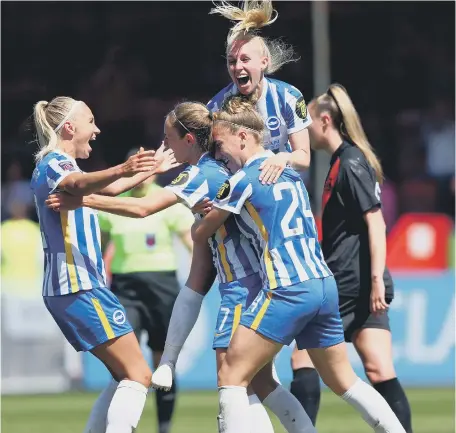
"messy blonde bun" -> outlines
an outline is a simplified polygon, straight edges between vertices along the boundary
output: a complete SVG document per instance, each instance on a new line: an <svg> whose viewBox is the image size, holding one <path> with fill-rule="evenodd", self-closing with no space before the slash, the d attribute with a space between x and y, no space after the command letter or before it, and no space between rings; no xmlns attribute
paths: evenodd
<svg viewBox="0 0 456 433"><path fill-rule="evenodd" d="M209 14L218 14L236 23L230 30L228 34L227 41L226 56L230 51L233 43L240 40L249 41L255 38L259 39L263 46L263 54L270 60L264 74L272 74L281 68L284 64L298 60L295 56L293 48L289 46L279 39L275 40L270 40L263 37L258 34L258 30L275 22L278 17L277 11L273 8L271 0L259 1L245 0L244 5L242 9L233 5L226 1L222 1L211 10Z"/></svg>
<svg viewBox="0 0 456 433"><path fill-rule="evenodd" d="M214 113L213 116L214 123L223 122L229 129L231 133L236 133L241 128L246 128L255 135L256 139L262 143L264 127L264 122L262 118L255 108L251 100L241 95L232 95L225 100L220 111Z"/></svg>

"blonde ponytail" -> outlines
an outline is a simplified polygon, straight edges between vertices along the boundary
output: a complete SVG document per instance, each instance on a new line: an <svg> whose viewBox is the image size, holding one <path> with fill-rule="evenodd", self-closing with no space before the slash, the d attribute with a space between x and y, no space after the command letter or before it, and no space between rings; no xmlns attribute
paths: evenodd
<svg viewBox="0 0 456 433"><path fill-rule="evenodd" d="M59 131L60 131L59 127L64 120L68 117L76 101L72 98L68 97L56 97L50 102L40 101L34 105L34 122L36 131L39 150L35 155L35 161L39 162L44 156L57 148Z"/></svg>
<svg viewBox="0 0 456 433"><path fill-rule="evenodd" d="M358 147L374 170L379 183L383 183L383 172L381 164L366 136L362 126L361 121L352 101L344 87L338 84L332 84L329 88L327 92L316 99L316 106L319 113L325 111L329 112L334 123L338 126L340 134Z"/></svg>
<svg viewBox="0 0 456 433"><path fill-rule="evenodd" d="M277 11L273 8L271 0L259 1L245 0L243 9L233 5L226 1L222 1L211 10L209 14L218 14L232 21L236 22L230 30L227 38L226 55L228 55L234 42L239 40L248 41L257 38L261 41L263 48L263 55L269 58L268 66L264 74L272 74L281 68L284 64L298 60L295 56L293 48L289 46L279 39L273 40L266 39L258 34L258 30L275 22L278 17Z"/></svg>
<svg viewBox="0 0 456 433"><path fill-rule="evenodd" d="M245 34L250 31L254 31L271 24L276 21L278 14L273 8L271 0L261 1L257 1L245 0L243 9L232 5L228 1L223 1L209 12L212 14L218 14L232 21L239 21L230 30L228 37L228 42L230 45L230 40L243 33Z"/></svg>

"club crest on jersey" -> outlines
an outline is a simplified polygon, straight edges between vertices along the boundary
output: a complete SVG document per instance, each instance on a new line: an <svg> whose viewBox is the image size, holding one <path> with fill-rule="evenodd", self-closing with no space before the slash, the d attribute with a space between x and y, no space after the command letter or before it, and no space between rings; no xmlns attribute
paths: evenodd
<svg viewBox="0 0 456 433"><path fill-rule="evenodd" d="M279 118L275 116L271 116L267 118L266 123L267 128L272 131L275 130L276 130L280 127L281 123Z"/></svg>
<svg viewBox="0 0 456 433"><path fill-rule="evenodd" d="M155 246L156 242L155 234L146 234L146 246L149 248L151 248Z"/></svg>
<svg viewBox="0 0 456 433"><path fill-rule="evenodd" d="M217 193L216 198L220 200L224 199L229 196L230 190L230 184L228 180L226 181L225 181L223 185L222 185Z"/></svg>
<svg viewBox="0 0 456 433"><path fill-rule="evenodd" d="M117 309L119 310L115 310L112 317L114 322L118 325L121 325L125 323L126 322L126 318L125 313L121 310Z"/></svg>
<svg viewBox="0 0 456 433"><path fill-rule="evenodd" d="M73 164L69 161L63 161L58 164L64 171L70 171L74 170L74 168Z"/></svg>
<svg viewBox="0 0 456 433"><path fill-rule="evenodd" d="M188 181L189 175L190 174L186 171L182 172L170 183L173 185L181 185Z"/></svg>
<svg viewBox="0 0 456 433"><path fill-rule="evenodd" d="M295 112L298 117L302 119L308 118L307 117L307 106L305 102L303 97L302 96L297 100L296 105Z"/></svg>

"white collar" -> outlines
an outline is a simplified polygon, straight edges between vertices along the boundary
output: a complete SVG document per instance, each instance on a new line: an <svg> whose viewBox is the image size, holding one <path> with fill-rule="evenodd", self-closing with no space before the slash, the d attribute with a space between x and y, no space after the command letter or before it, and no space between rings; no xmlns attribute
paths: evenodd
<svg viewBox="0 0 456 433"><path fill-rule="evenodd" d="M257 159L270 157L276 155L270 150L265 150L255 154L248 159L244 165L244 167L248 166Z"/></svg>
<svg viewBox="0 0 456 433"><path fill-rule="evenodd" d="M74 158L70 155L62 150L63 149L57 148L53 150L53 152L58 153L66 157L72 161L74 161L76 164L75 158Z"/></svg>

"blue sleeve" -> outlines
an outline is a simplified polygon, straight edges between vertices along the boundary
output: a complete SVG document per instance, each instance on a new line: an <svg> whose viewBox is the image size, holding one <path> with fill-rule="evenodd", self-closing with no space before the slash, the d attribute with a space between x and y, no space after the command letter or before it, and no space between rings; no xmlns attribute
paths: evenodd
<svg viewBox="0 0 456 433"><path fill-rule="evenodd" d="M183 171L168 185L165 188L170 190L183 200L188 207L192 207L207 196L209 192L209 185L206 177L202 173L198 166L191 166Z"/></svg>
<svg viewBox="0 0 456 433"><path fill-rule="evenodd" d="M239 214L245 202L252 194L252 185L245 171L240 170L223 184L220 188L214 202L214 206L233 213Z"/></svg>
<svg viewBox="0 0 456 433"><path fill-rule="evenodd" d="M283 113L287 126L288 135L298 132L308 127L313 122L308 111L306 103L302 94L298 89L292 86L284 87L285 96L284 94L285 106L285 113Z"/></svg>
<svg viewBox="0 0 456 433"><path fill-rule="evenodd" d="M226 87L220 91L207 103L207 107L211 112L215 112L221 109L223 103L225 99L228 95L232 94L233 90L233 84L231 84Z"/></svg>
<svg viewBox="0 0 456 433"><path fill-rule="evenodd" d="M46 171L46 177L47 183L51 193L55 191L58 187L61 182L68 176L73 173L80 172L80 170L74 163L74 162L64 157L60 158L57 157L50 159L45 169Z"/></svg>

